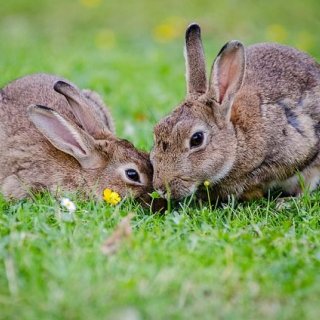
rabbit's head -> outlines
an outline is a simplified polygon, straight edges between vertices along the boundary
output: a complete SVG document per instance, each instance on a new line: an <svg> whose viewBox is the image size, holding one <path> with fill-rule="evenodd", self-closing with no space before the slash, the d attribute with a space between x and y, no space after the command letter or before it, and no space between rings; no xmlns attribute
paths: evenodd
<svg viewBox="0 0 320 320"><path fill-rule="evenodd" d="M206 180L214 183L225 177L231 169L235 160L237 143L234 127L232 123L232 110L235 95L241 87L245 72L245 51L243 45L237 41L230 41L220 51L213 64L208 85L206 79L205 62L201 39L200 28L197 24L191 24L186 31L185 56L186 60L187 94L185 101L174 110L170 115L163 119L154 128L154 146L150 156L154 170L153 187L164 195L169 190L171 197L178 199L191 194Z"/></svg>
<svg viewBox="0 0 320 320"><path fill-rule="evenodd" d="M64 170L68 171L68 163L72 164L69 172L63 173L68 184L68 175L70 179L69 186L76 181L78 186L87 194L94 193L98 198L102 198L103 191L106 187L117 192L123 197L130 194L137 198L145 198L146 194L151 191L153 170L147 154L136 149L130 142L117 138L110 129L110 120L105 115L102 110L95 105L78 89L63 81L58 81L54 87L56 91L65 96L78 123L73 122L47 106L31 105L28 109L29 118L35 126L54 147L59 150L56 156L59 158L59 151L61 161L67 160Z"/></svg>

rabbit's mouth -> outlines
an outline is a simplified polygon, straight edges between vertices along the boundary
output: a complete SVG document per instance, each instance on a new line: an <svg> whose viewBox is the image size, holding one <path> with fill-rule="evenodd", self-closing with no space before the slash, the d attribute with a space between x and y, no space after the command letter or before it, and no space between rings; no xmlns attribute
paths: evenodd
<svg viewBox="0 0 320 320"><path fill-rule="evenodd" d="M161 197L167 199L180 200L195 193L198 187L197 183L193 180L189 178L174 178L170 183L160 187L156 188L157 192L159 193Z"/></svg>

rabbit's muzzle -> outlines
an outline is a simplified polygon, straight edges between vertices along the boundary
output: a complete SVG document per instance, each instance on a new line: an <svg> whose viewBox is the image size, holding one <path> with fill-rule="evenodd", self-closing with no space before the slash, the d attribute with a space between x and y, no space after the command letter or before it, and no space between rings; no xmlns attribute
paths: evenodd
<svg viewBox="0 0 320 320"><path fill-rule="evenodd" d="M192 194L192 193L196 191L197 187L195 182L193 180L189 179L179 178L176 177L171 180L167 182L161 179L154 179L153 182L153 186L156 191L164 198L168 199L170 198L178 200Z"/></svg>

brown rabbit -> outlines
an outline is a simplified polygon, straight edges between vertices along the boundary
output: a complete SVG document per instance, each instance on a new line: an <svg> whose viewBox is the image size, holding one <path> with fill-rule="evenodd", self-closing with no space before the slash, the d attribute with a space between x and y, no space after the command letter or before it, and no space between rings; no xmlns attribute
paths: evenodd
<svg viewBox="0 0 320 320"><path fill-rule="evenodd" d="M130 193L134 196L144 198L150 190L152 185L152 168L147 154L139 151L128 141L119 139L115 136L112 119L101 98L97 93L87 90L81 91L74 86L62 79L55 76L44 74L34 74L15 80L0 90L0 191L8 198L22 198L27 196L32 192L46 189L54 192L61 188L67 191L74 191L79 190L88 195L94 195L101 199L104 188L109 188L117 192L123 197Z"/></svg>
<svg viewBox="0 0 320 320"><path fill-rule="evenodd" d="M220 51L213 64L208 85L206 80L205 63L199 25L191 24L186 31L187 98L170 115L160 121L155 127L155 144L150 156L154 169L153 186L160 192L164 193L169 190L172 197L178 199L194 193L207 179L213 187L213 193L223 199L232 194L238 198L249 199L262 196L265 191L274 187L280 187L283 191L292 195L296 195L302 192L296 174L300 170L306 185L311 190L315 189L320 180L320 163L319 148L320 126L320 65L306 54L290 47L268 43L257 44L245 48L239 41L230 41Z"/></svg>

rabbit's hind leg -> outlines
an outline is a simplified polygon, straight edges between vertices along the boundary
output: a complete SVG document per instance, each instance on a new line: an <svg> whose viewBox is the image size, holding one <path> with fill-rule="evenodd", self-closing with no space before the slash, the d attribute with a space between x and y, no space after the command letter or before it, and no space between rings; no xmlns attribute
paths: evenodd
<svg viewBox="0 0 320 320"><path fill-rule="evenodd" d="M21 199L29 195L30 195L30 193L27 187L23 185L23 184L19 178L14 174L13 174L2 180L0 187L0 191L6 198L11 199Z"/></svg>
<svg viewBox="0 0 320 320"><path fill-rule="evenodd" d="M301 195L305 191L313 192L320 184L320 159L316 159L319 161L315 161L301 172L290 178L280 183L281 188L284 192L293 196L297 196Z"/></svg>

